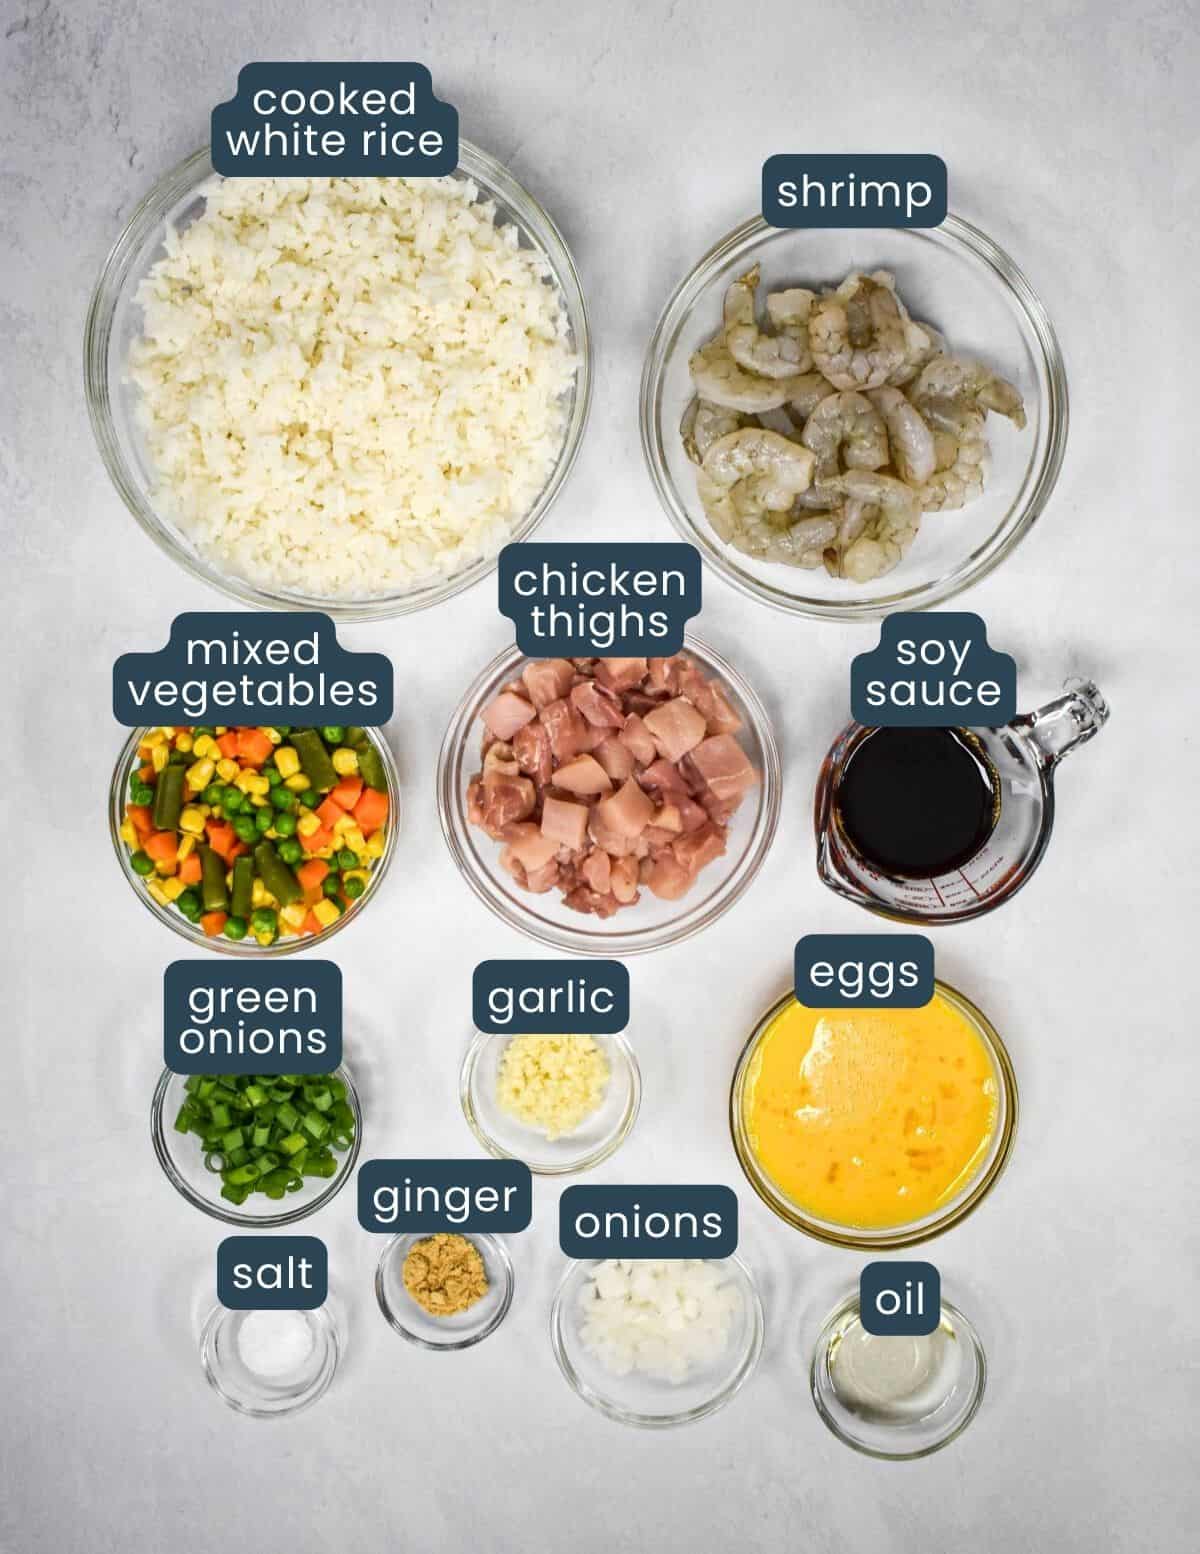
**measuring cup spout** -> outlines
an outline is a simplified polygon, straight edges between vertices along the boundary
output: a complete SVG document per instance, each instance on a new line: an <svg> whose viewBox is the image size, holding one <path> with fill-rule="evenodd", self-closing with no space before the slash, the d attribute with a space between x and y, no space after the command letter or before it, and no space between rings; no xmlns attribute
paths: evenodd
<svg viewBox="0 0 1200 1554"><path fill-rule="evenodd" d="M1109 718L1109 706L1094 681L1076 678L1066 681L1064 688L1066 693L1031 713L1017 718L1012 726L1025 733L1036 750L1040 764L1045 769L1052 768L1068 753L1094 736Z"/></svg>

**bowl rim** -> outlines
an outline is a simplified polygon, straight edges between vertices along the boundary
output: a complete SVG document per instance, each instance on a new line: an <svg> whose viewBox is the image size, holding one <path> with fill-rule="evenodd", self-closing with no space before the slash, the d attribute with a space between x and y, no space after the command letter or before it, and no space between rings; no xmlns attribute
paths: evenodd
<svg viewBox="0 0 1200 1554"><path fill-rule="evenodd" d="M348 1102L355 1116L355 1135L350 1147L340 1158L340 1168L321 1190L294 1208L259 1214L249 1214L217 1197L209 1199L199 1194L178 1169L171 1154L169 1138L171 1128L164 1111L168 1091L175 1080L184 1081L189 1077L166 1067L162 1069L152 1097L150 1116L151 1139L155 1155L167 1180L184 1199L207 1215L228 1225L256 1228L277 1228L299 1222L326 1206L342 1189L354 1174L362 1146L363 1112L356 1085L346 1064L342 1063L329 1072L345 1084Z"/></svg>
<svg viewBox="0 0 1200 1554"><path fill-rule="evenodd" d="M1013 259L980 228L950 212L939 227L927 229L891 228L968 254L1000 281L1015 299L1040 349L1047 380L1047 444L1024 505L1014 523L1006 520L982 546L945 577L873 600L819 600L793 596L747 573L729 557L728 550L693 520L676 490L666 460L661 421L661 403L666 357L687 321L696 298L717 268L747 240L777 230L757 215L741 222L707 251L670 293L647 346L640 385L639 418L643 457L658 499L679 536L697 547L715 572L739 592L781 611L817 620L854 621L874 620L898 610L909 611L929 609L969 589L991 573L1028 532L1048 504L1063 466L1069 426L1069 394L1065 365L1056 332L1043 303Z"/></svg>
<svg viewBox="0 0 1200 1554"><path fill-rule="evenodd" d="M499 1269L504 1281L504 1287L499 1304L486 1323L478 1330L445 1342L434 1341L418 1334L406 1326L387 1298L382 1271L401 1243L411 1239L422 1240L437 1232L401 1232L388 1237L379 1255L374 1276L374 1289L379 1310L391 1328L408 1342L431 1352L454 1352L472 1347L491 1335L501 1324L511 1308L515 1287L515 1273L510 1255L502 1239L488 1232L457 1232L473 1243L485 1243L492 1260L491 1267Z"/></svg>
<svg viewBox="0 0 1200 1554"><path fill-rule="evenodd" d="M568 1289L579 1270L594 1267L608 1259L570 1259L558 1283L551 1304L549 1320L552 1351L562 1374L578 1397L605 1416L618 1422L646 1429L668 1429L695 1422L720 1410L733 1400L754 1376L761 1358L765 1337L765 1318L762 1297L752 1269L736 1251L723 1258L703 1260L735 1264L749 1299L749 1340L745 1351L729 1380L705 1402L673 1414L651 1415L624 1408L589 1385L578 1373L567 1355L563 1335L563 1312Z"/></svg>
<svg viewBox="0 0 1200 1554"><path fill-rule="evenodd" d="M1011 1158L1019 1121L1019 1093L1014 1067L1004 1042L986 1015L968 998L949 983L935 977L934 989L971 1024L987 1049L997 1076L1001 1117L995 1138L983 1165L955 1200L918 1221L876 1230L843 1226L810 1215L786 1198L758 1162L745 1135L743 1112L744 1087L750 1064L771 1021L791 1003L798 1003L791 987L774 1001L756 1020L738 1058L730 1087L729 1122L735 1155L745 1177L760 1199L786 1224L823 1243L866 1253L904 1248L935 1238L967 1218L989 1196Z"/></svg>
<svg viewBox="0 0 1200 1554"><path fill-rule="evenodd" d="M121 871L138 897L153 916L193 946L213 953L251 959L279 957L308 951L327 944L330 938L359 917L364 907L377 894L394 856L403 822L401 786L396 762L379 726L363 729L380 756L389 782L389 815L384 852L374 863L365 893L329 927L316 937L289 936L263 948L249 934L241 941L192 933L192 925L176 909L160 907L143 887L141 879L131 868L129 848L120 835L128 783L141 734L154 726L140 725L132 730L116 761L110 786L108 813L110 835Z"/></svg>
<svg viewBox="0 0 1200 1554"><path fill-rule="evenodd" d="M105 259L91 293L83 334L83 379L88 416L99 453L113 486L138 525L173 562L216 592L257 608L302 611L320 610L336 620L363 621L395 618L437 604L471 587L496 571L499 552L476 560L457 573L397 594L342 600L273 590L225 573L183 545L151 505L124 456L116 433L109 384L109 349L116 311L125 292L135 256L153 225L159 225L177 200L214 175L209 146L202 146L164 173L138 202ZM557 460L535 502L503 543L516 543L528 538L545 518L573 470L582 445L590 412L594 375L594 348L585 293L575 259L554 219L499 161L463 137L455 176L476 182L484 196L503 201L526 236L532 239L549 264L574 334L578 361L572 406Z"/></svg>
<svg viewBox="0 0 1200 1554"><path fill-rule="evenodd" d="M980 1409L987 1389L988 1371L986 1352L975 1327L959 1308L943 1297L941 1304L943 1316L949 1316L958 1333L968 1340L976 1361L976 1378L971 1398L963 1414L949 1431L930 1443L908 1451L888 1451L870 1445L848 1433L829 1408L821 1383L831 1335L848 1314L859 1309L859 1291L855 1289L848 1293L826 1317L814 1345L809 1370L810 1393L818 1415L833 1435L844 1444L866 1456L885 1461L910 1461L929 1456L953 1442L965 1431Z"/></svg>
<svg viewBox="0 0 1200 1554"><path fill-rule="evenodd" d="M496 654L471 682L450 719L439 751L436 780L438 811L443 838L458 869L476 896L501 920L538 943L573 954L623 958L680 944L709 926L740 900L756 879L775 839L781 811L782 771L779 749L767 709L747 679L703 639L685 632L681 651L693 653L704 666L730 684L750 715L750 723L761 754L761 802L746 853L726 881L679 918L648 928L608 933L545 922L522 904L514 905L496 894L489 875L473 866L472 833L464 813L463 797L454 779L461 753L475 730L483 694L505 671L530 658L513 643Z"/></svg>
<svg viewBox="0 0 1200 1554"><path fill-rule="evenodd" d="M642 1078L639 1064L631 1044L622 1032L603 1033L602 1039L611 1043L620 1054L628 1070L630 1092L628 1101L613 1131L600 1143L583 1155L559 1164L550 1163L534 1164L504 1148L485 1128L475 1108L472 1087L484 1050L491 1041L511 1040L525 1033L521 1031L490 1033L475 1029L461 1065L459 1079L459 1096L464 1116L476 1140L495 1159L520 1159L534 1175L553 1177L581 1174L594 1168L612 1156L630 1134L639 1114L642 1096Z"/></svg>
<svg viewBox="0 0 1200 1554"><path fill-rule="evenodd" d="M226 1320L246 1313L217 1304L212 1307L202 1325L199 1345L201 1362L207 1381L223 1402L236 1413L255 1419L271 1419L287 1417L303 1412L320 1399L332 1384L340 1362L343 1343L337 1322L325 1304L305 1311L323 1331L327 1345L326 1359L313 1387L297 1401L286 1406L272 1409L252 1406L237 1399L222 1386L212 1359L214 1341L217 1330Z"/></svg>

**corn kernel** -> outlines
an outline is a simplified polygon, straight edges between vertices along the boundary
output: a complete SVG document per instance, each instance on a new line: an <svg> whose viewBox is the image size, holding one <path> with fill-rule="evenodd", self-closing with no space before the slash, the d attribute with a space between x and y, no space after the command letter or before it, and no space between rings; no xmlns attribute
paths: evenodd
<svg viewBox="0 0 1200 1554"><path fill-rule="evenodd" d="M220 754L219 747L214 739L209 735L205 734L194 739L192 747L193 753L198 757L208 757L216 760Z"/></svg>
<svg viewBox="0 0 1200 1554"><path fill-rule="evenodd" d="M180 839L177 849L177 858L181 861L191 855L197 844L196 836L191 835L186 835Z"/></svg>
<svg viewBox="0 0 1200 1554"><path fill-rule="evenodd" d="M193 737L185 731L178 734L175 738L174 744L176 749L186 753L192 751L193 747Z"/></svg>
<svg viewBox="0 0 1200 1554"><path fill-rule="evenodd" d="M304 903L293 903L281 909L279 914L281 922L293 930L298 930L302 925L307 915L308 909Z"/></svg>
<svg viewBox="0 0 1200 1554"><path fill-rule="evenodd" d="M252 906L257 909L266 905L268 892L261 879L255 877L252 884Z"/></svg>
<svg viewBox="0 0 1200 1554"><path fill-rule="evenodd" d="M353 879L357 879L361 880L365 887L368 883L370 878L370 870L359 868L348 870L343 872L342 877L343 881Z"/></svg>
<svg viewBox="0 0 1200 1554"><path fill-rule="evenodd" d="M222 736L229 731L228 726L220 725L215 726L215 734L218 736Z"/></svg>
<svg viewBox="0 0 1200 1554"><path fill-rule="evenodd" d="M189 787L195 792L200 792L212 782L215 770L214 762L207 758L202 758L188 767L186 776Z"/></svg>
<svg viewBox="0 0 1200 1554"><path fill-rule="evenodd" d="M305 837L310 836L321 828L321 821L313 812L307 812L298 820L296 829L298 834Z"/></svg>
<svg viewBox="0 0 1200 1554"><path fill-rule="evenodd" d="M199 809L193 806L185 806L180 814L178 825L179 829L194 836L202 835L204 831L205 820Z"/></svg>
<svg viewBox="0 0 1200 1554"><path fill-rule="evenodd" d="M256 774L249 791L252 795L263 796L269 794L271 785L268 779L261 775Z"/></svg>
<svg viewBox="0 0 1200 1554"><path fill-rule="evenodd" d="M343 832L356 825L353 816L347 813L339 817L333 824L333 830L337 835Z"/></svg>
<svg viewBox="0 0 1200 1554"><path fill-rule="evenodd" d="M168 764L169 760L169 750L165 743L152 746L151 761L156 774L161 774Z"/></svg>
<svg viewBox="0 0 1200 1554"><path fill-rule="evenodd" d="M232 784L242 792L247 794L253 791L251 786L256 779L256 774L250 767L239 770Z"/></svg>
<svg viewBox="0 0 1200 1554"><path fill-rule="evenodd" d="M163 881L162 888L163 893L172 904L187 888L179 878L173 877Z"/></svg>
<svg viewBox="0 0 1200 1554"><path fill-rule="evenodd" d="M223 782L229 783L233 781L237 775L239 770L237 762L231 758L223 757L216 762L216 772Z"/></svg>
<svg viewBox="0 0 1200 1554"><path fill-rule="evenodd" d="M344 776L357 773L359 764L357 753L349 747L342 747L333 752L331 758L332 765L338 774Z"/></svg>
<svg viewBox="0 0 1200 1554"><path fill-rule="evenodd" d="M164 743L166 737L162 729L152 729L147 732L144 737L142 742L144 746L151 749Z"/></svg>
<svg viewBox="0 0 1200 1554"><path fill-rule="evenodd" d="M278 729L272 726L263 726L258 731L266 736L275 747L281 744L283 736L279 733Z"/></svg>
<svg viewBox="0 0 1200 1554"><path fill-rule="evenodd" d="M366 848L366 839L360 828L355 824L344 832L342 838L344 844L357 852L363 852Z"/></svg>
<svg viewBox="0 0 1200 1554"><path fill-rule="evenodd" d="M282 777L286 778L296 775L300 770L300 762L298 753L293 747L286 745L280 745L275 749L274 756L275 764Z"/></svg>
<svg viewBox="0 0 1200 1554"><path fill-rule="evenodd" d="M274 939L274 935L270 931L254 932L254 937L261 947L266 948L270 946Z"/></svg>
<svg viewBox="0 0 1200 1554"><path fill-rule="evenodd" d="M167 907L170 903L162 885L158 880L148 879L147 884L147 890L152 899L162 906Z"/></svg>
<svg viewBox="0 0 1200 1554"><path fill-rule="evenodd" d="M310 785L307 777L303 773L299 773L285 779L284 786L290 790L297 793L305 791Z"/></svg>
<svg viewBox="0 0 1200 1554"><path fill-rule="evenodd" d="M122 822L119 832L122 841L128 846L134 849L140 848L140 842L137 831L130 820L126 819Z"/></svg>
<svg viewBox="0 0 1200 1554"><path fill-rule="evenodd" d="M313 915L324 929L330 927L341 915L336 905L329 898L324 898L312 908Z"/></svg>
<svg viewBox="0 0 1200 1554"><path fill-rule="evenodd" d="M257 793L249 794L249 801L251 805L257 808L263 808L268 802L267 798L261 794Z"/></svg>
<svg viewBox="0 0 1200 1554"><path fill-rule="evenodd" d="M381 858L385 849L385 837L382 828L374 833L367 841L365 850L368 856L374 858Z"/></svg>

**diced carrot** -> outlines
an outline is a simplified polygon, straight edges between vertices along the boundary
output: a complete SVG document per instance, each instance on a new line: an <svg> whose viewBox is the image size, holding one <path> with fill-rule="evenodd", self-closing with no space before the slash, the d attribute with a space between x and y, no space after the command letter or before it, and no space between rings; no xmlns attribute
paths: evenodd
<svg viewBox="0 0 1200 1554"><path fill-rule="evenodd" d="M317 808L315 812L325 827L332 829L336 822L344 817L346 810L334 800L331 793Z"/></svg>
<svg viewBox="0 0 1200 1554"><path fill-rule="evenodd" d="M354 817L364 833L375 830L387 820L389 803L387 794L374 789L365 788L353 810Z"/></svg>
<svg viewBox="0 0 1200 1554"><path fill-rule="evenodd" d="M237 735L237 754L240 759L256 767L263 765L272 753L273 747L267 735L257 728L242 728Z"/></svg>
<svg viewBox="0 0 1200 1554"><path fill-rule="evenodd" d="M227 914L221 911L213 911L202 915L200 921L205 934L210 937L215 937L221 934L227 920Z"/></svg>
<svg viewBox="0 0 1200 1554"><path fill-rule="evenodd" d="M174 832L156 832L152 831L143 837L143 850L157 863L175 863L177 858L177 838Z"/></svg>
<svg viewBox="0 0 1200 1554"><path fill-rule="evenodd" d="M329 871L329 865L325 860L312 858L297 866L294 872L303 888L308 889L314 886L319 887Z"/></svg>
<svg viewBox="0 0 1200 1554"><path fill-rule="evenodd" d="M209 846L228 862L232 858L231 850L237 839L232 824L208 819L205 827Z"/></svg>
<svg viewBox="0 0 1200 1554"><path fill-rule="evenodd" d="M229 759L236 759L238 752L238 736L234 731L230 731L219 737L216 741L223 757Z"/></svg>
<svg viewBox="0 0 1200 1554"><path fill-rule="evenodd" d="M248 844L237 838L226 851L224 858L228 864L232 864L236 858L248 851Z"/></svg>
<svg viewBox="0 0 1200 1554"><path fill-rule="evenodd" d="M298 836L304 850L310 854L314 854L333 845L333 832L322 826L308 836Z"/></svg>
<svg viewBox="0 0 1200 1554"><path fill-rule="evenodd" d="M314 935L319 935L323 930L322 925L310 910L302 924L301 931L303 934Z"/></svg>
<svg viewBox="0 0 1200 1554"><path fill-rule="evenodd" d="M148 762L139 767L139 776L143 782L149 782L155 775L153 764Z"/></svg>
<svg viewBox="0 0 1200 1554"><path fill-rule="evenodd" d="M180 862L178 872L179 879L186 885L192 885L200 882L202 875L200 860L198 855L194 851Z"/></svg>
<svg viewBox="0 0 1200 1554"><path fill-rule="evenodd" d="M153 825L150 808L146 806L131 805L127 806L126 812L128 817L136 830L143 835L153 830Z"/></svg>
<svg viewBox="0 0 1200 1554"><path fill-rule="evenodd" d="M335 788L330 792L329 797L345 811L352 811L361 794L364 783L360 777L352 775L343 777Z"/></svg>

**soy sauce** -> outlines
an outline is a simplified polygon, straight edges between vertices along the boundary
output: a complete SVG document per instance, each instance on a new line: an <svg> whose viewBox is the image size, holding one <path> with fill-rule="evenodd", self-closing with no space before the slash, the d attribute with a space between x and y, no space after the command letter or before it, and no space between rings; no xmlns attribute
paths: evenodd
<svg viewBox="0 0 1200 1554"><path fill-rule="evenodd" d="M991 834L999 814L999 778L975 741L964 730L884 728L875 730L854 749L842 773L836 795L837 816L844 835L865 862L886 874L929 879L960 867L979 851Z"/></svg>

